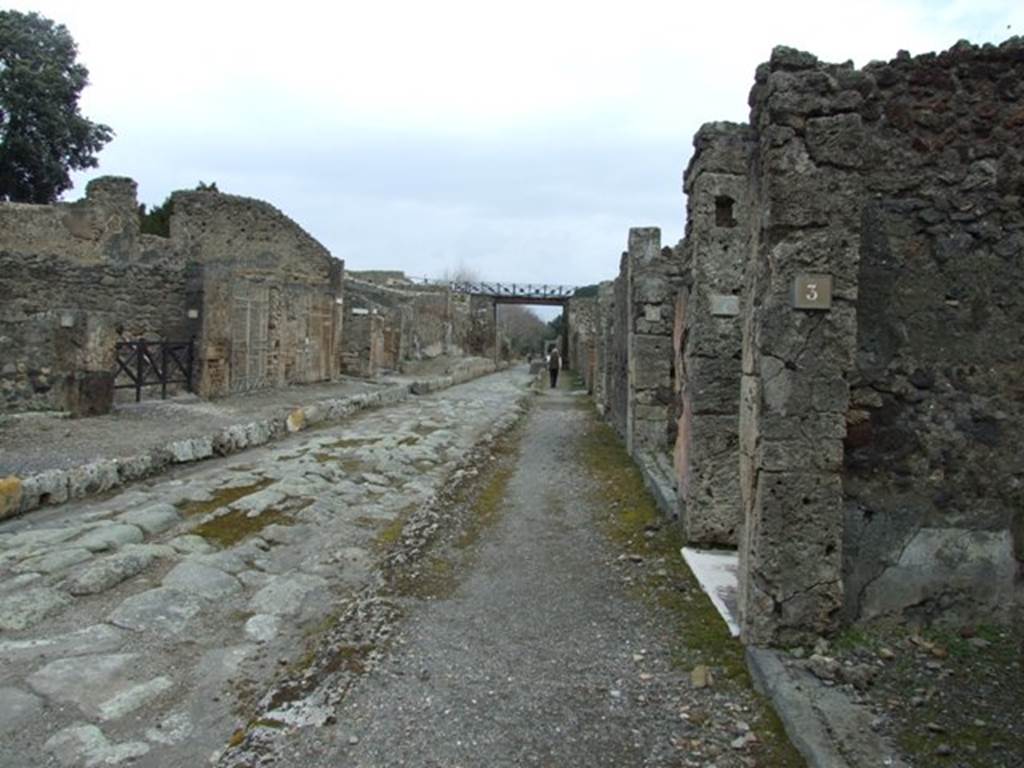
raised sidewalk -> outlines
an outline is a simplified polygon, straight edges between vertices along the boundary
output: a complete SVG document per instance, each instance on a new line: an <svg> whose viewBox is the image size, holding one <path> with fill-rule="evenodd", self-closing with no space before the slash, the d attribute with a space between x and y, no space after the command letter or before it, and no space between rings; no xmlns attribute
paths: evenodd
<svg viewBox="0 0 1024 768"><path fill-rule="evenodd" d="M365 408L392 404L494 372L500 367L485 358L452 359L445 374L422 376L404 375L375 380L345 378L340 381L253 392L207 402L194 396L119 405L106 416L70 420L57 414L31 414L0 417L0 520L46 506L95 495L161 473L175 466L235 453L308 428L335 422Z"/></svg>

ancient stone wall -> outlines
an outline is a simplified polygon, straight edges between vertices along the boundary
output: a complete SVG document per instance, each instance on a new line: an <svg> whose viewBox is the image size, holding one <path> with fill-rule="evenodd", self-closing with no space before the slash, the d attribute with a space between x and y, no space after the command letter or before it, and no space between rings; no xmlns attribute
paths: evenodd
<svg viewBox="0 0 1024 768"><path fill-rule="evenodd" d="M751 98L756 136L741 419L742 482L746 516L741 552L741 609L745 637L752 642L784 642L837 628L839 620L915 613L924 618L1004 617L1021 602L1021 470L1012 441L1021 423L1022 263L1024 160L1024 43L1017 38L998 48L959 44L947 52L870 65L862 70L820 63L811 55L780 48L759 72ZM831 279L831 307L796 309L793 304L827 288L822 278Z"/></svg>
<svg viewBox="0 0 1024 768"><path fill-rule="evenodd" d="M627 359L628 383L626 425L626 444L631 454L666 455L670 449L669 435L673 402L672 335L676 284L681 273L680 265L671 248L661 249L661 234L658 228L631 228L629 233L627 256Z"/></svg>
<svg viewBox="0 0 1024 768"><path fill-rule="evenodd" d="M673 251L658 248L655 230L633 230L616 279L598 292L596 401L643 466L675 430L675 473L685 534L693 544L739 544L741 625L747 642L789 644L834 631L846 621L891 617L958 622L1010 617L1024 610L1024 473L1014 441L1024 423L1024 279L1024 41L1016 38L998 47L959 44L947 52L854 67L820 63L812 55L780 47L755 75L750 126L715 123L702 127L685 181L688 204L687 238Z"/></svg>
<svg viewBox="0 0 1024 768"><path fill-rule="evenodd" d="M588 392L593 393L597 374L597 343L598 301L596 297L572 298L568 303L569 342L568 367L582 378Z"/></svg>
<svg viewBox="0 0 1024 768"><path fill-rule="evenodd" d="M406 279L401 272L350 272L345 279L346 305L350 314L367 311L380 318L372 323L360 321L351 344L345 340L347 358L354 355L356 349L375 348L368 339L362 339L364 331L381 335L380 352L367 367L367 360L347 365L346 372L363 371L357 375L375 375L383 370L400 370L403 361L430 359L442 356L462 356L469 347L469 341L476 329L471 321L469 296L453 293L445 286L414 283Z"/></svg>
<svg viewBox="0 0 1024 768"><path fill-rule="evenodd" d="M855 307L862 184L857 165L841 153L829 158L825 145L842 129L858 130L861 120L853 111L862 99L852 70L800 69L809 57L780 47L767 67L760 68L752 97L752 124L756 133L751 241L744 334L741 418L741 482L746 516L741 543L740 608L744 635L749 642L792 642L808 635L836 630L843 598L841 571L843 491L840 472L850 372L856 345ZM832 276L834 302L829 311L793 309L793 282L800 273ZM845 148L846 134L836 144Z"/></svg>
<svg viewBox="0 0 1024 768"><path fill-rule="evenodd" d="M170 237L185 259L198 266L198 275L191 289L190 309L198 309L202 325L199 381L201 394L215 396L256 389L327 380L337 375L340 368L339 342L342 329L342 263L290 219L266 202L210 191L174 192Z"/></svg>
<svg viewBox="0 0 1024 768"><path fill-rule="evenodd" d="M691 544L736 546L742 517L738 472L738 438L742 335L740 304L750 228L750 208L748 176L753 141L749 126L726 123L713 123L703 126L694 138L694 154L684 177L684 190L687 196L687 227L685 240L677 250L686 281L677 294L674 338L678 428L675 443L675 467L684 535Z"/></svg>
<svg viewBox="0 0 1024 768"><path fill-rule="evenodd" d="M497 321L494 300L488 297L472 295L469 302L468 327L464 342L467 353L492 358L497 355Z"/></svg>
<svg viewBox="0 0 1024 768"><path fill-rule="evenodd" d="M385 318L372 309L357 307L350 309L345 321L342 355L342 373L353 376L373 377L395 368L394 360L390 359L386 347Z"/></svg>
<svg viewBox="0 0 1024 768"><path fill-rule="evenodd" d="M623 440L627 439L629 389L628 339L630 334L629 271L629 260L627 252L623 252L620 259L619 272L613 283L613 289L611 293L611 313L607 322L608 331L606 380L607 384L607 418Z"/></svg>
<svg viewBox="0 0 1024 768"><path fill-rule="evenodd" d="M606 281L599 284L595 316L595 374L593 394L595 403L600 413L604 414L608 412L608 402L611 372L610 360L614 327L615 312L614 305L615 286L613 281Z"/></svg>
<svg viewBox="0 0 1024 768"><path fill-rule="evenodd" d="M170 239L140 235L135 181L105 176L90 183L84 201L51 206L1 205L0 284L0 372L4 410L75 407L89 381L109 376L114 368L114 344L120 337L186 341L197 336L197 390L203 396L331 379L338 371L342 264L289 219L267 203L208 191L174 193Z"/></svg>
<svg viewBox="0 0 1024 768"><path fill-rule="evenodd" d="M188 272L186 263L166 239L139 235L135 183L129 179L104 177L89 183L84 200L49 206L0 203L0 412L26 410L78 410L87 387L93 376L107 377L114 369L114 343L122 337L187 341L194 330L185 313Z"/></svg>
<svg viewBox="0 0 1024 768"><path fill-rule="evenodd" d="M1024 56L1024 40L1019 38L1000 47L959 44L947 52L872 65L863 70L864 177L857 313L857 344L844 464L844 490L847 501L843 543L847 614L869 618L898 611L930 618L943 612L963 617L999 615L1022 593L1019 578L1024 572L1024 472L1018 438L1024 426ZM833 128L827 155L845 157L834 144L847 136Z"/></svg>

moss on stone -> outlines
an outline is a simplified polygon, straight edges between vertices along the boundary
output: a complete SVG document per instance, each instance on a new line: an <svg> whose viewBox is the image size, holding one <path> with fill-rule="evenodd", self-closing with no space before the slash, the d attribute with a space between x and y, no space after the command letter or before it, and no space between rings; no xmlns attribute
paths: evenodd
<svg viewBox="0 0 1024 768"><path fill-rule="evenodd" d="M658 568L644 568L632 586L635 596L656 608L671 628L671 659L676 667L687 671L702 663L715 671L715 687L721 689L740 688L755 702L752 725L760 738L757 752L764 765L780 768L803 766L805 762L789 741L775 712L753 689L746 666L743 645L729 634L728 628L684 561L680 551L684 543L681 528L663 517L645 486L642 476L611 427L591 418L581 439L581 457L594 482L595 491L593 501L599 521L612 543L629 557L658 562Z"/></svg>
<svg viewBox="0 0 1024 768"><path fill-rule="evenodd" d="M295 523L295 519L287 513L275 508L269 508L258 515L250 516L243 510L233 510L212 519L196 527L190 532L224 548L232 545L272 524L290 525Z"/></svg>
<svg viewBox="0 0 1024 768"><path fill-rule="evenodd" d="M220 489L214 492L208 501L190 501L179 504L178 509L184 517L192 517L213 512L240 499L264 489L273 483L272 479L266 478L251 484Z"/></svg>

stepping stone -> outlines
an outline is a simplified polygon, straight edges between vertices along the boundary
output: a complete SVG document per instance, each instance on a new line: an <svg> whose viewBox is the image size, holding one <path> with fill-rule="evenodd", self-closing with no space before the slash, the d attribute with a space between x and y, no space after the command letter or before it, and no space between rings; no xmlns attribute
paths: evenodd
<svg viewBox="0 0 1024 768"><path fill-rule="evenodd" d="M73 547L65 549L59 549L37 557L33 557L22 561L13 569L17 572L35 572L49 574L62 571L92 558L93 554L89 549Z"/></svg>
<svg viewBox="0 0 1024 768"><path fill-rule="evenodd" d="M295 615L301 611L303 600L312 592L323 589L327 582L319 577L300 574L292 576L279 576L264 587L251 598L248 609L256 613L264 613L278 615Z"/></svg>
<svg viewBox="0 0 1024 768"><path fill-rule="evenodd" d="M267 642L274 639L278 633L279 620L277 616L266 614L257 614L248 619L244 628L247 635L253 640L259 642Z"/></svg>
<svg viewBox="0 0 1024 768"><path fill-rule="evenodd" d="M173 687L173 683L169 678L161 676L147 682L135 685L115 695L102 703L99 708L99 716L104 720L114 720L119 719L136 710L156 697Z"/></svg>
<svg viewBox="0 0 1024 768"><path fill-rule="evenodd" d="M159 558L172 555L175 551L167 546L129 544L115 554L100 558L72 577L68 583L69 592L76 596L101 593L142 572Z"/></svg>
<svg viewBox="0 0 1024 768"><path fill-rule="evenodd" d="M217 549L202 537L194 534L186 534L175 538L168 542L175 550L183 554L206 554L215 552Z"/></svg>
<svg viewBox="0 0 1024 768"><path fill-rule="evenodd" d="M187 625L192 617L199 613L201 605L198 597L175 589L162 587L140 593L126 599L109 617L109 621L118 626L136 631L153 633L164 636L173 636L179 634Z"/></svg>
<svg viewBox="0 0 1024 768"><path fill-rule="evenodd" d="M163 719L157 727L146 729L145 736L148 741L164 745L171 745L180 743L186 740L193 733L193 725L187 713L174 713Z"/></svg>

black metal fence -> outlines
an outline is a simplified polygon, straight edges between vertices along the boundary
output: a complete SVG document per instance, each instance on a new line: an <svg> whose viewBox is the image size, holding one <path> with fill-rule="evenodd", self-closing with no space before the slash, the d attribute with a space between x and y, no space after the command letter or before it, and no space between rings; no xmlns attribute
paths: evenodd
<svg viewBox="0 0 1024 768"><path fill-rule="evenodd" d="M166 399L168 384L184 384L187 391L192 392L194 349L193 341L182 342L152 341L141 339L137 341L122 341L116 343L115 389L134 389L136 402L141 401L143 388L161 385L161 398Z"/></svg>

